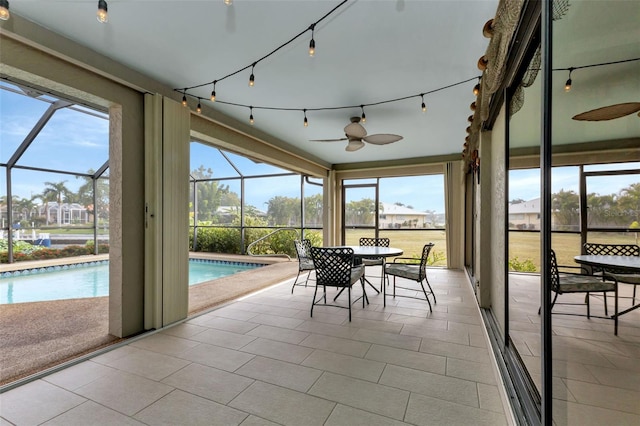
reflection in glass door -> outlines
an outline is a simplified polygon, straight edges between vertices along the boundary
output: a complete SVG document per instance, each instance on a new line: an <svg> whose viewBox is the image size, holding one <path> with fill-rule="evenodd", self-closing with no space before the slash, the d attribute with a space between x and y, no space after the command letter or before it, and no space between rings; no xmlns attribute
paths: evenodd
<svg viewBox="0 0 640 426"><path fill-rule="evenodd" d="M342 232L342 244L347 245L358 245L360 237L370 237L374 238L378 236L378 222L379 218L378 213L379 198L378 189L378 179L365 181L368 183L353 183L359 181L344 181L343 188L343 195L342 218L343 223Z"/></svg>

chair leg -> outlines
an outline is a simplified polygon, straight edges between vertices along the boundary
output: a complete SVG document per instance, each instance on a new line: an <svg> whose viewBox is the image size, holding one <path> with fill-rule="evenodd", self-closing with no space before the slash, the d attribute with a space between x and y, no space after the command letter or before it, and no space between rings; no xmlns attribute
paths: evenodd
<svg viewBox="0 0 640 426"><path fill-rule="evenodd" d="M316 286L314 291L314 295L312 300L311 313L310 315L312 318L313 314L313 309L316 301L318 286Z"/></svg>
<svg viewBox="0 0 640 426"><path fill-rule="evenodd" d="M614 304L614 335L618 336L618 286L617 281L614 290L614 295L615 299ZM634 292L635 290L635 285L634 287Z"/></svg>
<svg viewBox="0 0 640 426"><path fill-rule="evenodd" d="M364 278L361 278L361 282L363 293L363 308L365 308L365 301L368 305L369 304L368 297L367 297L365 285Z"/></svg>
<svg viewBox="0 0 640 426"><path fill-rule="evenodd" d="M432 307L430 301L426 292L423 283L422 285L422 281L419 282L419 283L421 287L427 301L429 305L430 311L431 313L432 311Z"/></svg>
<svg viewBox="0 0 640 426"><path fill-rule="evenodd" d="M607 292L603 293L604 299L604 306L605 316L608 316L608 308L607 297L606 293Z"/></svg>
<svg viewBox="0 0 640 426"><path fill-rule="evenodd" d="M349 322L351 322L351 286L349 286L347 290L348 290L348 300L349 306L348 304L349 318Z"/></svg>
<svg viewBox="0 0 640 426"><path fill-rule="evenodd" d="M396 295L396 277L394 274L393 283L393 296L395 299Z"/></svg>
<svg viewBox="0 0 640 426"><path fill-rule="evenodd" d="M383 307L386 307L386 286L383 286ZM387 279L388 281L388 276Z"/></svg>
<svg viewBox="0 0 640 426"><path fill-rule="evenodd" d="M295 280L294 281L293 285L292 286L291 292L293 295L293 292L297 283L301 271L299 270Z"/></svg>
<svg viewBox="0 0 640 426"><path fill-rule="evenodd" d="M590 293L586 293L586 297L587 297L586 301L587 307L587 318L590 319L590 298L589 300Z"/></svg>
<svg viewBox="0 0 640 426"><path fill-rule="evenodd" d="M434 304L437 304L437 302L435 294L429 282L427 277L425 275L425 280L427 284L434 299Z"/></svg>
<svg viewBox="0 0 640 426"><path fill-rule="evenodd" d="M637 285L634 284L632 298L632 306L635 305L636 295L636 289Z"/></svg>

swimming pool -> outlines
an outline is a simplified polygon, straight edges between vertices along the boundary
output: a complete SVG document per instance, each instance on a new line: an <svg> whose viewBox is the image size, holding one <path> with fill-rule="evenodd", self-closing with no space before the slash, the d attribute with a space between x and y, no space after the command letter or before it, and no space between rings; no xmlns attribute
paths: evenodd
<svg viewBox="0 0 640 426"><path fill-rule="evenodd" d="M92 262L2 273L0 281L0 304L7 304L51 300L69 299L108 296L109 292L109 281L108 260L98 262ZM197 284L263 266L263 264L195 259L189 259L189 285Z"/></svg>

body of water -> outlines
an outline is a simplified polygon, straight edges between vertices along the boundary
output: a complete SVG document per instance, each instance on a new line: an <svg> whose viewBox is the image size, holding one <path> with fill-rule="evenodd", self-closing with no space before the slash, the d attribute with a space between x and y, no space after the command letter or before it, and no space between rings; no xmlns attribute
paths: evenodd
<svg viewBox="0 0 640 426"><path fill-rule="evenodd" d="M108 261L43 268L18 272L3 273L0 279L0 304L5 304L53 300L108 296L109 292L109 268ZM189 260L189 285L197 284L263 266L259 264L205 260Z"/></svg>

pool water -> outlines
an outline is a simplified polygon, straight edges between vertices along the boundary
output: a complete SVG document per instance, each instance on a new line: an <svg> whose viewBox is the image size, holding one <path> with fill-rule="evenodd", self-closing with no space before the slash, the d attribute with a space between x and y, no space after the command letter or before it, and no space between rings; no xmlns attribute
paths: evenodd
<svg viewBox="0 0 640 426"><path fill-rule="evenodd" d="M40 301L109 296L109 266L107 261L69 266L42 269L37 271L31 270L19 273L4 273L0 279L0 304L7 304ZM190 260L189 265L189 285L192 285L223 277L262 266L261 264L197 260Z"/></svg>

